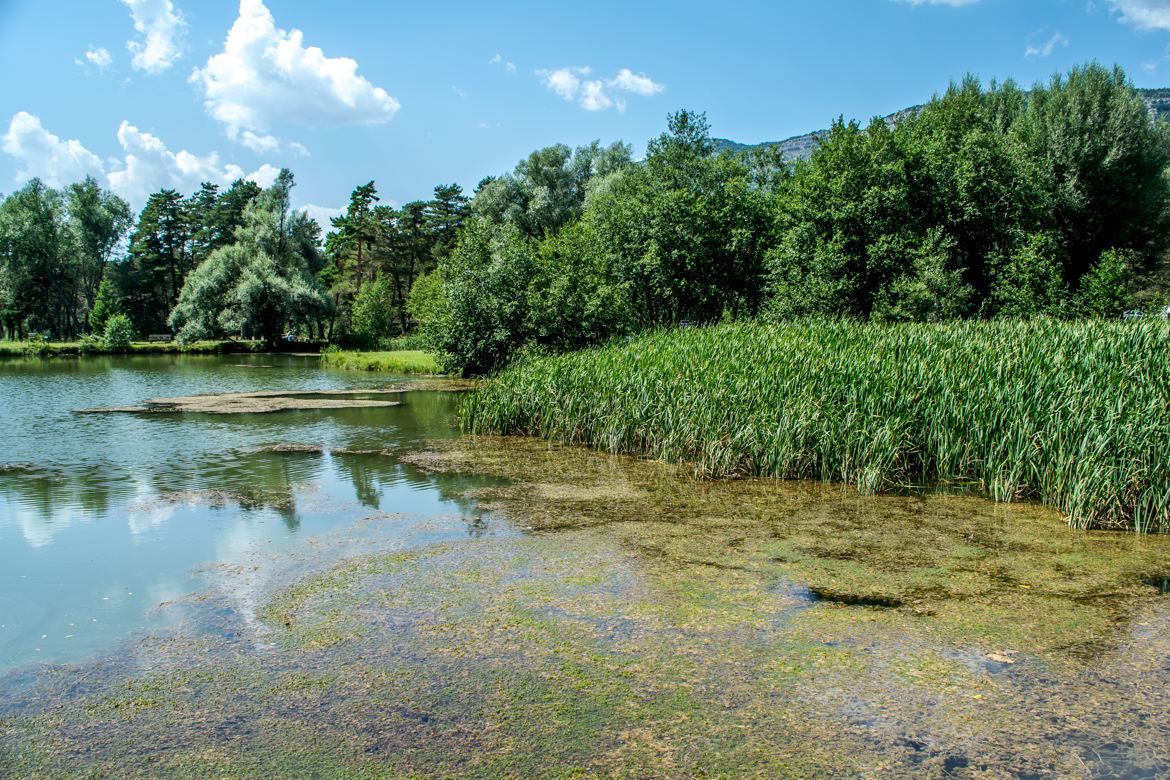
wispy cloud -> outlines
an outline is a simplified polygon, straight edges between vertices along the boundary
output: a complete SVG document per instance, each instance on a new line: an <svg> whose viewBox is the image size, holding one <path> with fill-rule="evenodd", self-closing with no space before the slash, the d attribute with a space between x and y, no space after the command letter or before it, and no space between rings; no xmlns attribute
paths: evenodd
<svg viewBox="0 0 1170 780"><path fill-rule="evenodd" d="M1025 56L1032 58L1048 58L1059 47L1067 48L1069 44L1069 38L1058 31L1053 32L1048 38L1044 38L1046 31L1042 30L1034 34L1026 45Z"/></svg>
<svg viewBox="0 0 1170 780"><path fill-rule="evenodd" d="M607 79L591 79L592 69L587 66L568 66L553 70L542 69L535 72L546 87L567 101L577 103L583 108L590 111L599 111L615 108L622 113L626 107L626 100L619 92L649 97L663 91L665 86L654 81L644 73L636 74L627 68L621 69L614 77Z"/></svg>
<svg viewBox="0 0 1170 780"><path fill-rule="evenodd" d="M514 75L517 71L516 65L512 62L505 59L501 54L497 53L492 58L487 61L489 65L502 67L505 72L509 75Z"/></svg>
<svg viewBox="0 0 1170 780"><path fill-rule="evenodd" d="M1120 21L1141 29L1170 31L1170 0L1109 0L1110 7L1119 17Z"/></svg>

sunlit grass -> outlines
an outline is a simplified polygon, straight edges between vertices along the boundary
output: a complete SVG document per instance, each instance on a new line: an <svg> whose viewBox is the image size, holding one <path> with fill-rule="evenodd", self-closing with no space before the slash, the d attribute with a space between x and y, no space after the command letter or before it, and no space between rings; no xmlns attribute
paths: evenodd
<svg viewBox="0 0 1170 780"><path fill-rule="evenodd" d="M436 375L441 373L438 365L433 356L427 352L416 350L376 352L341 351L328 351L322 354L322 365L329 368L371 371L399 374L413 374Z"/></svg>
<svg viewBox="0 0 1170 780"><path fill-rule="evenodd" d="M468 431L531 435L693 465L706 477L763 476L843 481L869 493L939 482L962 482L998 501L1035 499L1061 509L1074 526L1170 531L1170 327L1160 322L1125 323L1032 321L885 325L844 322L755 323L653 332L630 341L561 356L528 359L509 368L467 399L461 413Z"/></svg>

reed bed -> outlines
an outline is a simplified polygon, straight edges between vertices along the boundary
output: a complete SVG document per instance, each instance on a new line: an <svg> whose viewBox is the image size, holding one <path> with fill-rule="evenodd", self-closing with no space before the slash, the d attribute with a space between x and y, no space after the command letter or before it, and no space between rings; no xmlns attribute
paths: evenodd
<svg viewBox="0 0 1170 780"><path fill-rule="evenodd" d="M1037 500L1062 510L1074 527L1170 532L1170 326L1161 322L971 322L889 325L833 321L778 324L742 323L695 329L654 331L630 341L559 356L529 358L505 370L466 399L460 415L468 432L528 435L692 465L705 477L761 476L841 481L870 493L949 483L965 484L996 501Z"/></svg>

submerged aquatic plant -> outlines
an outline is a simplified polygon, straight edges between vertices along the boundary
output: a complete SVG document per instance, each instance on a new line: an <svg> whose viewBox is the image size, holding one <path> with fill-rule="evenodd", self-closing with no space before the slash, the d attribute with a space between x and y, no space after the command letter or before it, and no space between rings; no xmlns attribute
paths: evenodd
<svg viewBox="0 0 1170 780"><path fill-rule="evenodd" d="M997 501L1038 500L1062 510L1075 527L1170 531L1170 328L1164 323L1064 322L1041 320L892 325L838 321L807 321L783 324L739 323L700 329L656 331L630 341L559 356L529 358L508 368L467 399L461 411L465 429L475 433L523 434L693 465L703 477L763 476L843 481L868 494L943 481L965 483Z"/></svg>

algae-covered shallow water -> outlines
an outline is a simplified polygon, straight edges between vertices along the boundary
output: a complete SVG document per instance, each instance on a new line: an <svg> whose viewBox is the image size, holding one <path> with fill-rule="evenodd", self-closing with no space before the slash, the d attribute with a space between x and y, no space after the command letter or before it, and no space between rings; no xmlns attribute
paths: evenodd
<svg viewBox="0 0 1170 780"><path fill-rule="evenodd" d="M31 577L3 581L4 624L10 601L47 627L65 611L101 602L100 582L126 589L119 628L81 652L63 638L33 655L18 641L0 675L0 776L645 777L797 776L1158 777L1170 773L1170 598L1170 542L1165 538L1074 532L1051 510L947 494L865 497L835 485L765 481L699 482L663 465L526 440L458 437L452 427L455 396L431 390L402 393L400 406L301 410L245 415L117 413L74 416L72 408L136 405L149 398L248 390L334 390L387 380L322 373L310 362L261 358L252 369L231 360L2 365L4 445L20 453L0 487L0 573L17 564ZM9 390L34 391L43 378L43 400Z"/></svg>

